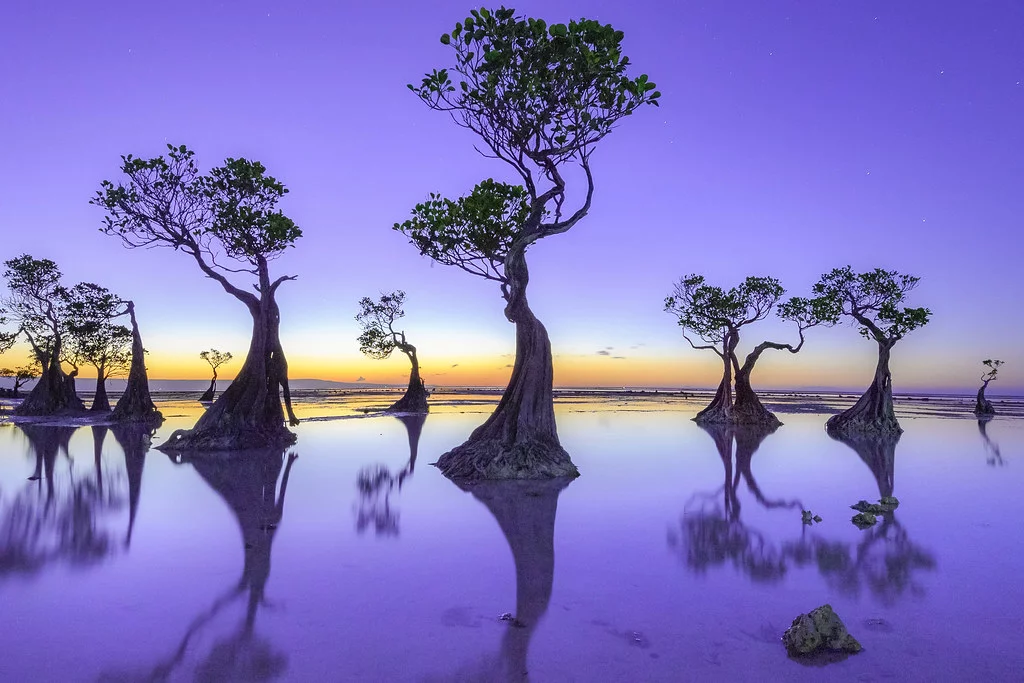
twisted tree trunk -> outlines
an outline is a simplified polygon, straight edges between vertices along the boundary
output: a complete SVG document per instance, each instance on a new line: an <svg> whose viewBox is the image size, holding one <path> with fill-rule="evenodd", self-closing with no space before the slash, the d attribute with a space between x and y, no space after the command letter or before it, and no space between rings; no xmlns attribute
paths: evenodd
<svg viewBox="0 0 1024 683"><path fill-rule="evenodd" d="M419 365L415 347L407 343L399 343L398 348L409 357L411 364L411 372L407 390L403 397L388 408L386 412L397 413L429 413L429 406L427 400L429 393L426 389L419 372Z"/></svg>
<svg viewBox="0 0 1024 683"><path fill-rule="evenodd" d="M105 364L101 363L97 368L97 380L95 393L93 403L90 410L94 412L104 412L111 411L105 384Z"/></svg>
<svg viewBox="0 0 1024 683"><path fill-rule="evenodd" d="M475 430L466 442L441 456L436 464L447 477L454 479L539 479L555 477L577 477L579 473L568 454L561 446L557 435L553 404L553 369L550 342L545 328L530 310L526 297L529 275L525 258L525 244L509 251L505 264L506 283L503 290L507 303L505 310L506 318L516 326L516 357L510 381L496 409L486 422Z"/></svg>
<svg viewBox="0 0 1024 683"><path fill-rule="evenodd" d="M985 396L985 392L990 381L990 379L985 379L977 394L976 405L974 409L975 414L980 416L985 415L991 416L997 414L992 403Z"/></svg>
<svg viewBox="0 0 1024 683"><path fill-rule="evenodd" d="M738 335L733 330L726 334L721 352L717 352L723 363L723 376L712 402L695 416L694 420L699 423L712 424L727 424L731 422L734 402L733 387L733 358L734 350L738 342Z"/></svg>
<svg viewBox="0 0 1024 683"><path fill-rule="evenodd" d="M132 341L131 364L125 390L112 411L112 419L118 422L135 422L156 425L163 421L163 416L156 408L150 394L144 356L145 352L135 313L133 302L127 300L126 304L132 327Z"/></svg>
<svg viewBox="0 0 1024 683"><path fill-rule="evenodd" d="M246 304L253 319L252 338L245 362L234 380L202 416L191 430L177 430L157 449L165 451L202 451L237 450L286 446L294 443L296 437L284 425L285 415L282 406L282 392L290 425L299 424L291 406L286 360L279 338L280 312L275 300L276 283L271 286L265 260L259 266L260 285L258 298L236 289L236 296Z"/></svg>
<svg viewBox="0 0 1024 683"><path fill-rule="evenodd" d="M199 399L200 402L210 402L214 401L216 390L217 370L214 366L213 371L213 376L210 385L207 390L203 393Z"/></svg>
<svg viewBox="0 0 1024 683"><path fill-rule="evenodd" d="M30 339L35 354L41 365L41 370L39 380L23 401L12 411L19 416L42 416L85 412L84 404L75 392L73 379L63 372L60 361L61 349L62 349L60 335L55 333L52 348L46 351L37 347L34 340Z"/></svg>
<svg viewBox="0 0 1024 683"><path fill-rule="evenodd" d="M890 340L877 342L879 354L874 379L871 385L854 406L843 412L830 418L826 424L826 429L830 435L840 435L848 433L858 433L897 434L903 431L896 418L893 405L891 381L891 374L889 369L890 351L895 342Z"/></svg>

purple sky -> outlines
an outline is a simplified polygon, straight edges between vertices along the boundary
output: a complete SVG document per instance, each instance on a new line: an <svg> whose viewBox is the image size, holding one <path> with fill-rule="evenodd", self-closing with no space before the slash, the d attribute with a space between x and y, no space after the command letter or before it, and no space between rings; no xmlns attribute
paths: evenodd
<svg viewBox="0 0 1024 683"><path fill-rule="evenodd" d="M592 376L598 383L641 384L662 373L666 384L711 384L718 360L688 349L661 303L676 278L694 270L727 287L749 274L777 275L792 293L804 293L821 273L838 265L897 268L923 277L910 303L933 308L933 324L903 340L894 353L895 387L973 387L984 357L1008 360L998 390L1024 390L1021 308L1024 299L1020 239L1024 202L1024 6L1013 0L969 3L805 2L735 2L523 2L515 9L554 22L587 15L625 31L625 52L663 91L662 107L640 111L603 142L594 158L597 192L590 216L578 226L531 249L531 304L553 337L557 381ZM0 257L26 252L58 261L70 281L93 280L137 301L155 374L204 375L195 353L212 345L244 352L248 331L247 314L181 255L161 250L129 252L97 231L102 213L86 203L101 179L114 177L120 154L158 155L167 141L191 146L205 169L231 155L258 158L292 190L283 207L306 234L277 267L301 278L282 288L283 338L295 375L391 382L403 373L403 362L366 362L358 353L353 315L358 297L394 287L408 291L406 328L419 346L429 381L470 381L454 364L500 375L515 340L494 284L428 262L389 227L432 190L458 196L484 177L512 179L500 163L475 155L472 135L422 106L404 86L450 58L437 38L468 13L466 3L234 2L65 2L5 2L0 19ZM864 385L873 367L872 345L844 326L815 332L800 356L763 360L762 385ZM772 323L750 334L786 337L790 330Z"/></svg>

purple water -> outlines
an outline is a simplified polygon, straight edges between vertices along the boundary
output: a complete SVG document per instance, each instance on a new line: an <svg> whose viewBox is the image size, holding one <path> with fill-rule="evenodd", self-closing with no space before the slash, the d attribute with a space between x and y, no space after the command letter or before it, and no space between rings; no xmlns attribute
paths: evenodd
<svg viewBox="0 0 1024 683"><path fill-rule="evenodd" d="M897 444L862 444L859 452L823 433L824 414L779 412L785 425L771 434L711 434L689 421L699 404L672 399L585 398L559 401L559 436L583 475L570 483L490 485L463 491L428 465L485 419L490 405L448 398L420 425L385 416L357 418L357 403L298 405L300 416L355 418L311 420L299 426L294 462L284 453L249 454L244 461L177 462L146 445L143 435L55 427L0 425L0 681L255 680L323 681L542 681L1019 680L1024 669L1024 545L1024 418L997 417L980 432L967 407L904 405L899 416L906 432ZM789 660L778 638L796 615L829 602L866 649L823 670ZM849 504L891 493L901 501L896 512L865 532L851 525ZM151 440L155 444L196 417L193 403L163 403L167 420ZM810 528L801 523L801 508L824 518ZM420 429L417 459L410 464L410 444Z"/></svg>

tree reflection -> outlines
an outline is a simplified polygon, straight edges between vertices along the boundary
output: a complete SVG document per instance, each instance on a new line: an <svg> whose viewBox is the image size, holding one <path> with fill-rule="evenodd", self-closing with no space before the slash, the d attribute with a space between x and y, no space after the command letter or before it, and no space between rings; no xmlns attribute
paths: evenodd
<svg viewBox="0 0 1024 683"><path fill-rule="evenodd" d="M100 519L123 508L122 478L104 473L97 459L96 477L78 478L73 468L68 448L76 427L23 424L16 426L26 437L34 464L27 483L8 500L0 503L0 578L19 575L34 575L49 566L64 565L79 569L94 565L111 555L117 548L110 531ZM93 434L97 457L101 460L103 432ZM66 468L57 466L61 454L68 463Z"/></svg>
<svg viewBox="0 0 1024 683"><path fill-rule="evenodd" d="M987 433L987 425L992 419L990 415L989 417L979 418L977 422L979 431L987 454L986 459L987 464L991 466L1003 466L1005 463L1002 457L999 445L995 443Z"/></svg>
<svg viewBox="0 0 1024 683"><path fill-rule="evenodd" d="M419 440L427 414L413 414L393 415L405 426L408 437L410 455L408 461L401 469L394 473L385 465L379 464L362 468L358 473L356 483L359 495L356 511L356 528L359 533L363 533L372 525L377 536L397 536L399 532L399 512L392 508L390 498L393 492L400 491L407 479L411 477L414 471L417 457Z"/></svg>
<svg viewBox="0 0 1024 683"><path fill-rule="evenodd" d="M787 570L786 559L776 547L758 531L747 526L741 519L741 506L737 493L741 478L758 502L766 508L801 509L799 500L768 500L756 482L751 467L752 458L764 440L776 430L777 426L710 424L699 424L701 428L711 436L724 466L725 478L723 486L710 496L697 493L685 507L681 525L683 541L674 533L669 535L669 544L678 548L690 568L697 573L705 573L709 568L728 562L756 581L778 581ZM717 503L717 496L722 495L722 506Z"/></svg>
<svg viewBox="0 0 1024 683"><path fill-rule="evenodd" d="M270 572L272 542L283 516L285 498L290 472L297 455L274 449L226 453L188 459L187 454L177 453L170 456L176 464L189 463L209 486L227 503L238 523L243 543L244 563L240 579L221 595L203 612L194 619L171 655L146 672L107 674L102 680L127 680L160 681L169 679L184 663L192 645L225 609L237 602L245 602L244 616L230 635L215 641L196 666L192 678L198 681L271 680L280 677L287 669L287 655L274 649L269 641L255 632L255 621L260 608L267 606L265 591Z"/></svg>
<svg viewBox="0 0 1024 683"><path fill-rule="evenodd" d="M554 574L554 529L558 495L572 480L566 477L546 480L498 480L458 483L461 487L483 503L494 516L509 545L515 563L516 585L516 611L507 625L498 653L456 672L444 680L473 681L529 681L527 662L530 642L550 603Z"/></svg>
<svg viewBox="0 0 1024 683"><path fill-rule="evenodd" d="M856 596L866 589L883 603L892 603L907 593L919 595L923 590L916 578L921 570L935 568L935 559L930 552L913 543L893 512L882 516L880 523L864 532L857 544L830 540L819 534L821 527L802 527L800 540L787 542L775 542L741 522L737 488L742 477L755 499L765 508L803 508L799 501L771 500L762 493L754 478L751 467L752 456L770 432L745 430L742 434L733 426L701 425L713 438L725 468L725 485L713 494L696 494L684 511L679 533L669 532L669 544L679 552L692 572L701 573L728 562L754 581L772 582L781 580L791 566L801 567L814 565L829 585L843 593ZM867 437L863 435L845 436L837 439L855 451L873 474L880 497L893 495L895 452L900 434ZM736 444L734 465L732 450L733 440ZM701 504L694 510L694 501Z"/></svg>

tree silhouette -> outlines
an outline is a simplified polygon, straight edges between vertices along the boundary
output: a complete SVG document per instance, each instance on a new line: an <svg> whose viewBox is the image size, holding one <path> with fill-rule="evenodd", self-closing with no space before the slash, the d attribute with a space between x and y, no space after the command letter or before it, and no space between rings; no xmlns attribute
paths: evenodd
<svg viewBox="0 0 1024 683"><path fill-rule="evenodd" d="M437 466L450 478L535 478L579 475L559 441L554 420L551 349L547 331L528 306L526 294L529 277L525 253L538 240L568 231L588 214L595 189L590 160L596 145L624 118L645 104L656 104L660 95L645 75L631 79L626 73L630 61L621 53L622 32L588 19L548 26L543 20L515 16L514 10L481 8L440 39L454 51L454 67L428 72L419 86L408 86L431 110L448 113L456 124L477 134L485 148L484 155L507 163L523 183L519 186L485 179L466 196L453 201L435 194L414 208L412 218L394 227L408 236L423 256L498 283L506 303L504 314L516 327L516 356L510 381L493 415L460 446L440 456ZM566 175L575 166L586 181L584 197L569 208Z"/></svg>
<svg viewBox="0 0 1024 683"><path fill-rule="evenodd" d="M25 365L14 368L0 368L0 377L13 379L13 386L10 392L11 398L18 398L20 388L27 382L36 378L39 374L37 361L33 361L32 365Z"/></svg>
<svg viewBox="0 0 1024 683"><path fill-rule="evenodd" d="M168 145L168 154L150 159L122 156L123 185L105 181L91 202L106 210L105 233L120 237L127 248L162 246L189 254L201 271L246 306L253 320L252 338L244 365L232 383L190 430L177 430L160 448L167 450L225 450L287 445L296 438L285 426L282 393L290 424L298 424L291 407L286 361L279 337L280 312L275 297L280 285L296 276L270 277L269 262L279 256L301 236L301 230L275 206L288 190L258 162L229 158L224 164L201 176L190 149ZM232 278L252 280L243 287Z"/></svg>
<svg viewBox="0 0 1024 683"><path fill-rule="evenodd" d="M985 396L985 392L990 382L997 379L999 367L1004 364L1004 361L995 359L988 359L982 362L986 369L983 373L981 377L982 384L977 393L976 405L974 411L976 415L983 416L993 416L996 412L991 402Z"/></svg>
<svg viewBox="0 0 1024 683"><path fill-rule="evenodd" d="M361 352L372 358L379 359L388 358L396 348L409 358L411 365L411 372L407 390L404 396L387 409L392 412L424 413L429 411L428 394L419 372L419 364L415 346L408 342L404 331L395 331L393 323L405 315L404 309L405 291L398 291L382 294L377 300L364 296L359 303L360 309L356 316L356 321L360 324L362 331L358 338Z"/></svg>
<svg viewBox="0 0 1024 683"><path fill-rule="evenodd" d="M217 371L219 367L230 361L233 357L231 352L222 352L212 347L211 349L200 352L199 357L208 363L211 367L213 373L210 385L200 398L200 402L211 402L215 399L216 385L218 375Z"/></svg>
<svg viewBox="0 0 1024 683"><path fill-rule="evenodd" d="M399 515L391 506L390 496L396 490L400 492L406 481L413 475L417 459L419 439L427 416L423 413L397 415L393 416L404 424L407 432L410 456L405 466L396 473L392 473L385 465L381 464L362 468L357 475L356 485L360 495L360 499L356 512L356 530L362 534L372 524L377 536L397 536L399 532Z"/></svg>
<svg viewBox="0 0 1024 683"><path fill-rule="evenodd" d="M16 415L29 416L84 411L84 405L74 392L74 375L64 373L61 363L64 352L64 338L68 331L61 306L67 290L60 284L61 273L56 264L48 259L36 259L27 254L5 261L6 270L2 273L8 284L9 294L2 303L6 315L17 328L17 335L23 335L30 344L33 356L40 366L40 378L27 397L14 410Z"/></svg>
<svg viewBox="0 0 1024 683"><path fill-rule="evenodd" d="M65 348L76 361L90 364L95 368L97 375L96 389L91 411L110 411L105 381L111 376L127 372L130 368L132 333L127 327L114 323L114 319L125 313L123 301L104 288L93 283L80 283L66 291L64 308L68 333L68 341Z"/></svg>
<svg viewBox="0 0 1024 683"><path fill-rule="evenodd" d="M829 323L836 323L843 317L848 317L857 325L862 336L875 342L878 348L878 359L873 382L860 399L849 409L828 419L826 427L830 434L857 432L880 433L901 431L893 409L891 376L889 362L892 347L908 333L927 324L931 315L930 309L901 307L909 292L917 286L920 278L881 269L855 274L848 265L825 274L812 288Z"/></svg>
<svg viewBox="0 0 1024 683"><path fill-rule="evenodd" d="M741 284L726 291L719 287L706 284L703 276L692 274L678 281L672 295L665 299L665 310L676 316L684 338L694 349L711 350L719 356L723 364L723 376L712 403L696 415L696 422L715 423L780 425L778 418L763 406L751 385L750 378L753 368L763 352L768 349L785 350L795 354L803 347L805 330L823 322L820 303L795 296L779 306L785 291L776 278L748 276ZM742 328L765 319L774 309L782 319L796 322L799 339L797 346L769 341L760 342L746 357L741 367L736 352ZM698 337L705 343L698 345L690 335ZM735 374L735 394L732 386Z"/></svg>

